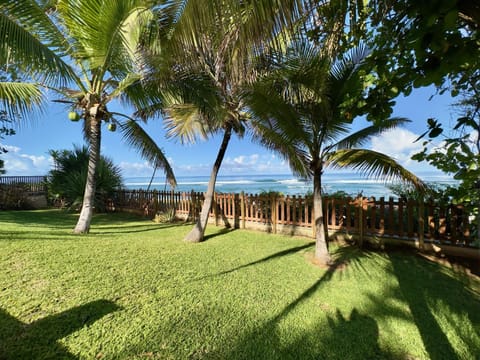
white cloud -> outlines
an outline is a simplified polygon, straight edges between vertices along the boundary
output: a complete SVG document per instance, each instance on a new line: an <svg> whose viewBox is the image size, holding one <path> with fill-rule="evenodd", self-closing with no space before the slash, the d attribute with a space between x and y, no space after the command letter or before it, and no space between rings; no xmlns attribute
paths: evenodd
<svg viewBox="0 0 480 360"><path fill-rule="evenodd" d="M146 162L122 162L118 165L122 171L123 178L124 177L138 177L151 176L153 172L153 168L149 163L145 161Z"/></svg>
<svg viewBox="0 0 480 360"><path fill-rule="evenodd" d="M290 171L288 164L284 161L271 154L253 154L249 155L240 155L234 158L226 158L222 165L221 171L225 174L233 173L236 174L263 173L276 174L289 173Z"/></svg>
<svg viewBox="0 0 480 360"><path fill-rule="evenodd" d="M258 173L281 174L290 172L288 163L274 155L268 154L261 155L259 154L252 154L248 155L240 155L233 157L226 157L223 161L221 166L220 173L224 175L231 174L251 174ZM213 163L201 163L179 164L169 158L169 162L173 169L176 176L209 176L212 169ZM119 165L125 178L138 177L148 177L153 175L153 167L147 162L121 162ZM157 169L156 176L163 176L162 169Z"/></svg>
<svg viewBox="0 0 480 360"><path fill-rule="evenodd" d="M423 148L422 141L415 142L419 135L405 129L396 129L383 133L382 135L372 138L371 143L371 149L388 155L393 158L402 165L411 171L416 172L439 171L425 162L418 162L411 159L414 154L420 152Z"/></svg>
<svg viewBox="0 0 480 360"><path fill-rule="evenodd" d="M8 152L1 155L1 157L4 161L4 167L7 171L6 176L21 176L42 175L46 175L51 168L53 163L51 156L39 155L35 155L22 153L21 147L5 145L4 147Z"/></svg>

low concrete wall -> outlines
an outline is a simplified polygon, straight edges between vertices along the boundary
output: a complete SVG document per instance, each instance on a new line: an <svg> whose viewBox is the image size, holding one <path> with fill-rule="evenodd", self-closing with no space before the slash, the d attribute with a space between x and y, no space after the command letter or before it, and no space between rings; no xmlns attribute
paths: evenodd
<svg viewBox="0 0 480 360"><path fill-rule="evenodd" d="M44 209L48 207L47 196L46 194L31 194L26 196L25 201L26 205L28 208L37 209Z"/></svg>
<svg viewBox="0 0 480 360"><path fill-rule="evenodd" d="M480 261L480 248L454 246L446 244L442 244L437 240L429 241L425 241L422 248L420 245L419 241L415 239L370 236L366 235L363 242L367 242L375 247L382 248L386 245L400 246L413 248L428 253L442 254L446 255L466 258ZM354 241L358 240L358 234L336 233L330 233L329 235L333 240L342 241Z"/></svg>

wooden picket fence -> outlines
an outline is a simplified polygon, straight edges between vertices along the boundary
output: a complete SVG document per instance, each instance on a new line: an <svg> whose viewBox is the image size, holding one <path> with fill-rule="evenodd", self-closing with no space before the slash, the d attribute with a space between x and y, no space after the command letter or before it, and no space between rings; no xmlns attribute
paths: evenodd
<svg viewBox="0 0 480 360"><path fill-rule="evenodd" d="M390 198L345 198L325 197L324 202L324 219L330 233L344 233L362 237L377 237L420 242L444 244L463 247L470 247L474 245L474 238L471 232L475 225L470 223L469 215L463 206L451 204L447 205L438 204L433 200L422 202ZM275 233L299 234L313 236L315 231L312 197L255 195L242 193L238 194L229 194L215 193L215 204L210 211L210 221L217 223L223 221L226 225L236 228L258 229ZM159 212L174 208L178 217L191 220L196 220L200 212L204 196L203 193L191 192L124 190L116 192L109 205L110 209L141 211L144 215L152 217Z"/></svg>

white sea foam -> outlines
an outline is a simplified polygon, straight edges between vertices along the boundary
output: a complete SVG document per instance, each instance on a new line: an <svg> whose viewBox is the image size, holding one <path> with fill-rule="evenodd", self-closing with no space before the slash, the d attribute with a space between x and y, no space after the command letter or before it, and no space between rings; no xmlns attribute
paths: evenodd
<svg viewBox="0 0 480 360"><path fill-rule="evenodd" d="M384 180L374 179L349 179L345 180L327 180L323 182L328 183L348 184L384 184L385 182Z"/></svg>
<svg viewBox="0 0 480 360"><path fill-rule="evenodd" d="M216 182L216 185L237 185L248 184L252 184L256 183L255 181L245 180L220 180Z"/></svg>
<svg viewBox="0 0 480 360"><path fill-rule="evenodd" d="M297 179L289 179L285 180L280 180L276 181L277 183L289 185L296 184L302 185L306 183L305 182Z"/></svg>

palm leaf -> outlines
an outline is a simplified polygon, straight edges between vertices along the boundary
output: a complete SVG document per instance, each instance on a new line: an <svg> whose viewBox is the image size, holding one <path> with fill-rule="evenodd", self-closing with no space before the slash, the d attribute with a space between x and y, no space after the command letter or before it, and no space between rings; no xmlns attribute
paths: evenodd
<svg viewBox="0 0 480 360"><path fill-rule="evenodd" d="M392 158L387 155L372 150L362 149L342 149L329 153L326 159L326 166L334 168L351 168L367 176L382 179L386 181L395 180L399 180L410 183L422 192L427 187L422 180L402 166Z"/></svg>
<svg viewBox="0 0 480 360"><path fill-rule="evenodd" d="M354 147L358 147L363 145L367 143L373 136L377 136L389 130L397 128L397 127L405 124L411 122L408 118L396 117L384 121L379 123L374 124L364 128L348 136L334 144L331 148L342 149L346 149Z"/></svg>
<svg viewBox="0 0 480 360"><path fill-rule="evenodd" d="M192 104L179 104L164 109L165 116L164 121L167 132L167 138L178 137L182 144L187 143L194 143L199 136L203 139L207 139L210 129L208 122L204 118L198 108Z"/></svg>
<svg viewBox="0 0 480 360"><path fill-rule="evenodd" d="M118 97L126 93L128 88L134 86L132 85L137 84L139 83L141 79L141 75L133 73L128 73L126 77L119 82L115 84L114 90L109 94L109 99L113 99ZM140 90L138 89L140 88L136 87L136 91Z"/></svg>
<svg viewBox="0 0 480 360"><path fill-rule="evenodd" d="M288 161L291 169L297 176L308 178L312 175L311 170L309 166L311 157L303 143L291 136L288 131L286 132L265 121L260 122L254 120L252 124L254 131L252 139L269 149L279 153L284 159Z"/></svg>
<svg viewBox="0 0 480 360"><path fill-rule="evenodd" d="M123 78L131 69L127 69L135 53L143 27L152 19L152 14L146 6L146 2L141 0L107 1L85 0L81 1L67 0L59 4L58 9L70 39L72 39L71 45L73 50L71 56L81 61L88 61L90 69L99 69L98 76L101 80L107 71L115 78Z"/></svg>
<svg viewBox="0 0 480 360"><path fill-rule="evenodd" d="M5 64L10 64L31 74L50 84L59 84L70 80L77 81L76 77L70 66L63 58L66 53L65 49L66 41L53 22L35 2L30 0L21 1L11 0L5 0L0 5L2 12L0 16L0 36L3 40L0 46L0 60Z"/></svg>
<svg viewBox="0 0 480 360"><path fill-rule="evenodd" d="M177 183L172 169L162 150L149 135L145 132L143 128L138 125L138 123L132 120L128 120L120 125L124 141L130 146L138 150L140 154L143 158L151 163L154 167L163 169L166 177L172 187L175 187Z"/></svg>
<svg viewBox="0 0 480 360"><path fill-rule="evenodd" d="M11 118L15 118L15 114L20 114L22 118L27 116L27 114L35 110L41 110L40 106L43 100L43 96L39 88L36 84L13 82L0 82L0 102Z"/></svg>

